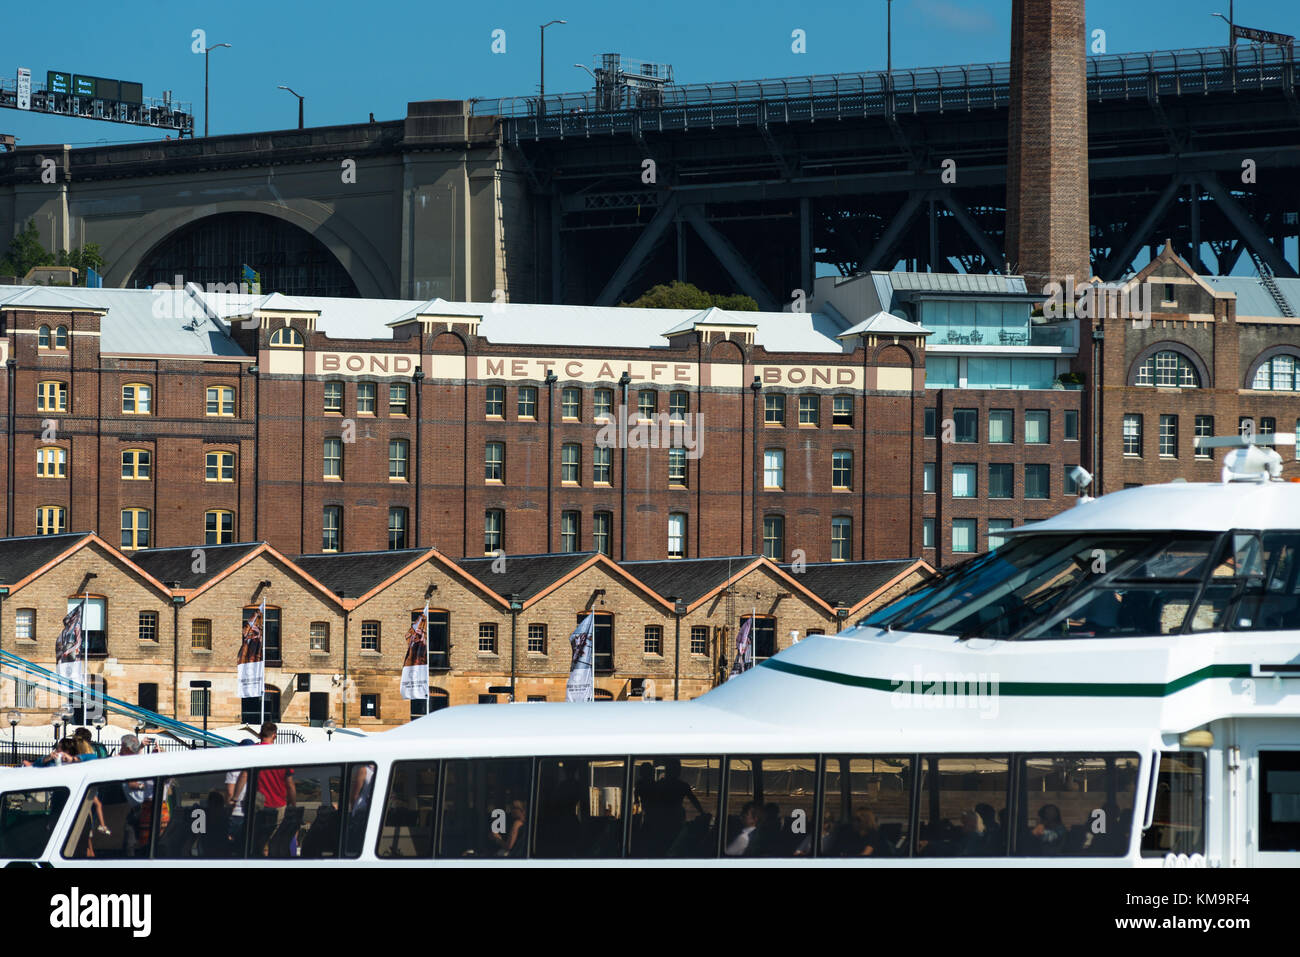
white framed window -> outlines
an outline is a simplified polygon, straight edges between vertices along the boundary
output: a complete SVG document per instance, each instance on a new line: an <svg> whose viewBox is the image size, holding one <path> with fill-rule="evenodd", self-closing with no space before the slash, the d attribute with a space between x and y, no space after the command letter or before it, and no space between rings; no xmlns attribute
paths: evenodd
<svg viewBox="0 0 1300 957"><path fill-rule="evenodd" d="M309 630L309 650L316 652L329 652L329 623L324 621L315 621L310 623Z"/></svg>
<svg viewBox="0 0 1300 957"><path fill-rule="evenodd" d="M687 516L683 513L670 513L668 517L668 558L682 558L686 557Z"/></svg>
<svg viewBox="0 0 1300 957"><path fill-rule="evenodd" d="M935 518L922 518L922 544L924 548L935 548Z"/></svg>
<svg viewBox="0 0 1300 957"><path fill-rule="evenodd" d="M936 463L923 463L923 493L936 493Z"/></svg>
<svg viewBox="0 0 1300 957"><path fill-rule="evenodd" d="M21 608L16 610L15 617L15 635L16 639L34 641L36 637L36 610L31 608Z"/></svg>
<svg viewBox="0 0 1300 957"><path fill-rule="evenodd" d="M784 489L784 451L780 449L769 449L764 451L764 487L770 489Z"/></svg>

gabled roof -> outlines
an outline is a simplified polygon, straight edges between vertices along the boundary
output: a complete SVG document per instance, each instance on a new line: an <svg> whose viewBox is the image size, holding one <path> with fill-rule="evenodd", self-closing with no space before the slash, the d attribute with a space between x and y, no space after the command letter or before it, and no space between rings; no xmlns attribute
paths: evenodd
<svg viewBox="0 0 1300 957"><path fill-rule="evenodd" d="M333 592L341 591L346 598L353 599L359 598L399 573L427 558L433 550L429 548L399 550L299 555L293 561L305 572Z"/></svg>
<svg viewBox="0 0 1300 957"><path fill-rule="evenodd" d="M657 560L621 563L626 572L665 598L678 597L686 602L688 612L696 609L717 594L757 569L766 569L778 578L785 580L793 590L799 592L812 603L821 606L829 613L831 606L803 584L800 580L772 561L762 556L735 556L719 558Z"/></svg>
<svg viewBox="0 0 1300 957"><path fill-rule="evenodd" d="M175 591L190 591L200 588L211 579L221 574L259 547L259 543L236 543L221 545L187 546L140 550L131 553L131 559L152 576L165 584L169 582L180 582ZM197 549L203 552L202 571L195 571L196 559L194 553Z"/></svg>
<svg viewBox="0 0 1300 957"><path fill-rule="evenodd" d="M321 554L301 556L296 560L303 573L321 581L330 591L343 591L342 605L349 610L354 609L404 576L412 573L423 564L431 564L460 579L463 583L502 605L508 605L508 600L475 574L435 548L426 548L358 553Z"/></svg>
<svg viewBox="0 0 1300 957"><path fill-rule="evenodd" d="M513 593L521 603L527 604L540 593L561 580L565 579L595 556L595 552L582 552L515 556L511 555L504 557L504 566L500 572L495 572L492 567L498 560L491 557L458 560L456 564L491 589L508 602Z"/></svg>
<svg viewBox="0 0 1300 957"><path fill-rule="evenodd" d="M0 584L12 587L25 580L34 573L90 536L89 532L20 537L0 539Z"/></svg>
<svg viewBox="0 0 1300 957"><path fill-rule="evenodd" d="M860 562L838 562L806 564L801 572L794 573L791 565L783 565L782 569L792 574L810 590L832 607L847 607L852 612L901 580L918 570L927 575L934 575L934 569L922 559L904 559Z"/></svg>
<svg viewBox="0 0 1300 957"><path fill-rule="evenodd" d="M751 568L759 556L737 556L733 557L632 561L620 563L621 567L659 594L667 598L676 597L690 605L743 569Z"/></svg>
<svg viewBox="0 0 1300 957"><path fill-rule="evenodd" d="M92 532L47 536L36 536L0 539L0 583L7 584L12 595L47 570L92 543L103 548L109 559L140 575L161 592L170 594L170 590L158 579L119 550Z"/></svg>
<svg viewBox="0 0 1300 957"><path fill-rule="evenodd" d="M926 329L918 324L906 320L885 311L880 311L846 330L837 337L841 339L857 335L902 335L923 336L933 334L931 330Z"/></svg>
<svg viewBox="0 0 1300 957"><path fill-rule="evenodd" d="M234 543L226 545L185 546L178 548L149 550L135 554L160 553L156 560L159 568L177 576L172 579L191 583L170 590L173 594L183 596L186 601L192 601L258 557L264 555L281 565L331 602L342 604L334 593L267 542L253 543ZM194 550L201 550L204 554L203 572L192 572L192 564L187 567L182 565L183 561L194 562Z"/></svg>

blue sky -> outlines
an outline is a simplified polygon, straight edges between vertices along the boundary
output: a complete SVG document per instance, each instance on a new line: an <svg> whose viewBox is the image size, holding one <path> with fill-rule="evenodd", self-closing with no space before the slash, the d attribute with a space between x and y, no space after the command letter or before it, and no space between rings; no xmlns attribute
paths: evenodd
<svg viewBox="0 0 1300 957"><path fill-rule="evenodd" d="M403 117L409 100L533 94L538 82L538 24L557 17L569 22L547 29L547 86L553 92L585 89L589 78L573 66L606 51L673 65L679 83L880 69L885 63L885 0L805 4L760 0L714 2L553 0L543 2L433 3L402 0L319 0L311 4L227 0L188 11L173 0L124 0L115 4L83 5L94 14L67 17L42 4L8 3L0 41L0 74L11 79L22 65L41 83L50 69L142 82L147 97L171 89L179 100L193 102L202 129L203 57L191 52L193 29L205 29L207 43L233 43L211 54L211 133L215 134L295 127L297 100L275 87L284 83L306 96L306 123L324 125ZM1009 48L1008 0L894 0L894 61L896 68L1004 60ZM1225 41L1226 26L1208 14L1227 10L1227 0L1090 0L1088 30L1104 29L1108 52L1219 45ZM2 111L0 130L18 136L21 144L120 142L162 136L114 124ZM1300 34L1300 7L1291 0L1238 0L1235 16L1243 25ZM492 31L506 30L506 53L491 53ZM791 52L791 32L806 31L807 53Z"/></svg>

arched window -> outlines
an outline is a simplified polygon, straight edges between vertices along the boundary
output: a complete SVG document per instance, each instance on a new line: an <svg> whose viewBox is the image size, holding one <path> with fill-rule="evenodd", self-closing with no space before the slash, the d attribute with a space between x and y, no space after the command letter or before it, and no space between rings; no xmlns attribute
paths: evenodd
<svg viewBox="0 0 1300 957"><path fill-rule="evenodd" d="M1249 388L1254 390L1291 392L1300 391L1300 352L1292 350L1282 351L1268 350L1272 354L1265 357L1255 368L1249 380Z"/></svg>
<svg viewBox="0 0 1300 957"><path fill-rule="evenodd" d="M46 325L42 325L38 327L38 347L43 348L49 348L51 344L50 335L50 328Z"/></svg>
<svg viewBox="0 0 1300 957"><path fill-rule="evenodd" d="M1200 374L1191 360L1183 353L1170 349L1157 351L1141 360L1136 367L1132 384L1138 386L1150 386L1170 388L1199 388L1202 384Z"/></svg>
<svg viewBox="0 0 1300 957"><path fill-rule="evenodd" d="M274 330L270 338L270 344L274 346L296 347L299 348L303 347L303 337L297 330L291 327L283 327Z"/></svg>
<svg viewBox="0 0 1300 957"><path fill-rule="evenodd" d="M55 328L54 337L54 347L57 349L67 349L67 344L68 332L65 326L61 325Z"/></svg>

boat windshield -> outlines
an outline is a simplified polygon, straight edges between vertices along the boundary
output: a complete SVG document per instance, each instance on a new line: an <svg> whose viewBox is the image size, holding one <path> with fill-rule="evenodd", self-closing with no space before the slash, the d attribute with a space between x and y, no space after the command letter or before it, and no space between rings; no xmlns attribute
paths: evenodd
<svg viewBox="0 0 1300 957"><path fill-rule="evenodd" d="M1137 533L1027 534L932 579L862 621L866 625L921 632L1012 640L1141 636L1217 630L1300 629L1300 584L1297 580L1300 531L1204 533L1170 531Z"/></svg>

